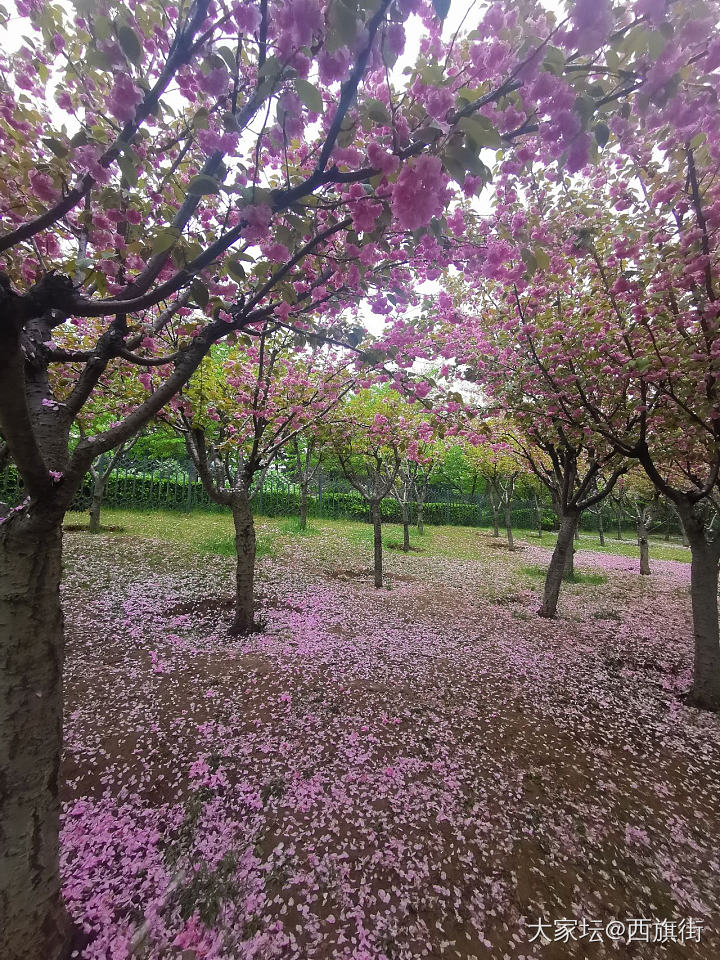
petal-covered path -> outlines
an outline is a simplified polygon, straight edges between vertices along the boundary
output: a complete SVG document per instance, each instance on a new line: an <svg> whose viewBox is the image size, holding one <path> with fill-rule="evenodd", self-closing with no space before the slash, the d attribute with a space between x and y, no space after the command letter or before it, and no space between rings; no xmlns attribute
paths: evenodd
<svg viewBox="0 0 720 960"><path fill-rule="evenodd" d="M541 583L522 568L547 561L547 551L527 544L512 556L478 537L477 559L391 554L387 561L391 590L373 590L356 545L330 532L297 541L259 564L264 630L243 641L227 640L232 561L197 555L176 544L125 537L66 535L68 655L63 845L65 895L86 936L83 958L212 958L399 960L429 958L716 958L720 951L720 719L684 706L691 659L687 564L655 561L652 578L640 578L631 559L600 554L578 554L579 568L605 573L607 583L571 585L561 599L562 617L551 623L535 617ZM650 919L650 943L609 938L609 922ZM688 917L703 924L699 940L679 941ZM552 942L543 947L536 937L540 918ZM676 921L663 942L658 920Z"/></svg>

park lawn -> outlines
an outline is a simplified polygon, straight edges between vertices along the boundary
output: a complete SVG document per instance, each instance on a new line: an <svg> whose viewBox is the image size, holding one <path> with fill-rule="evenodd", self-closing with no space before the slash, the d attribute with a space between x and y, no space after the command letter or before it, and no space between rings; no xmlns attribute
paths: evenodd
<svg viewBox="0 0 720 960"><path fill-rule="evenodd" d="M199 552L231 556L234 552L232 520L229 511L196 511L189 513L168 510L133 511L104 508L101 519L109 534L120 533L177 541ZM291 517L273 519L258 516L256 520L259 556L272 554L301 535L307 542L307 549L312 552L313 535L321 532L330 533L340 542L371 546L373 534L370 523L310 518L306 533L299 532L297 519ZM478 545L492 536L488 528L426 525L422 536L411 526L411 546L428 556L473 558L478 553ZM597 535L583 531L577 546L578 551L589 550L637 559L639 565L639 548L636 542L628 540L619 541L606 535L604 546L600 546ZM651 558L689 562L689 550L680 543L659 538L651 538L650 550ZM540 540L535 530L518 529L514 531L515 538L552 549L557 535L546 531ZM384 543L391 548L402 544L402 526L388 523L384 527ZM87 526L87 514L68 513L66 525L72 528ZM498 544L505 543L503 531Z"/></svg>
<svg viewBox="0 0 720 960"><path fill-rule="evenodd" d="M261 631L241 641L226 636L232 601L233 559L206 546L231 534L229 519L219 514L136 514L107 511L106 522L124 530L98 536L72 530L66 534L64 601L68 629L62 847L66 900L86 934L85 959L126 958L133 941L137 957L236 960L408 960L451 957L502 960L626 957L713 960L720 955L720 781L720 720L684 704L692 667L687 563L655 559L652 577L640 577L633 557L579 551L580 580L565 587L557 621L540 621L536 614L548 549L527 538L512 555L484 531L429 526L410 555L386 550L387 590L371 587L369 530L362 524L311 522L312 532L299 537L290 521L258 519L259 533L270 545L257 566ZM537 920L592 920L691 918L704 922L701 942L613 948L581 940L544 946L531 941Z"/></svg>

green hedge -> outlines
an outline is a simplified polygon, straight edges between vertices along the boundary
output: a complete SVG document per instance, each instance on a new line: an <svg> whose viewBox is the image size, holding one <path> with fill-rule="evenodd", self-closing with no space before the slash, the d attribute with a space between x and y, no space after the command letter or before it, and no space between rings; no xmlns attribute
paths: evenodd
<svg viewBox="0 0 720 960"><path fill-rule="evenodd" d="M178 472L173 476L156 475L152 472L134 472L122 469L113 473L107 483L104 501L105 506L136 510L173 509L185 511L196 508L215 511L223 509L210 501L199 480L191 481L186 473ZM308 499L308 513L309 517L369 521L369 509L358 493L315 489ZM424 521L431 524L491 527L493 519L492 511L487 504L480 508L477 503L430 500L423 507ZM256 514L270 517L299 515L300 507L299 492L296 487L278 487L270 486L254 496L253 509ZM23 487L15 469L11 466L0 472L0 501L14 506L23 499ZM512 510L513 527L537 529L536 511L532 505L517 503ZM83 512L89 508L92 496L92 479L88 474L75 497L71 509ZM384 522L397 523L401 521L401 507L393 498L385 498L380 506ZM557 521L553 512L545 507L541 523L544 530L557 530ZM581 519L581 528L586 531L597 531L597 516L586 512ZM612 537L617 526L614 517L609 510L604 517L606 535ZM634 536L634 524L625 520L624 525L626 536ZM417 522L417 507L413 502L409 511L411 523ZM674 535L680 532L674 522L671 526ZM504 516L501 510L499 522L502 529ZM665 528L662 524L656 531L656 535Z"/></svg>

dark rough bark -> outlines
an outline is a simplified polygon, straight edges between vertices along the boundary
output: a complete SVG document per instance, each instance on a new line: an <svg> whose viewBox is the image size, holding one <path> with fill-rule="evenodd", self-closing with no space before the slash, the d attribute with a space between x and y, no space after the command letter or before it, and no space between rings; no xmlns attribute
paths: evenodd
<svg viewBox="0 0 720 960"><path fill-rule="evenodd" d="M240 636L249 634L255 629L254 610L254 581L256 550L256 537L253 518L248 497L245 493L234 495L231 506L235 532L236 562L236 591L234 619L230 630L231 634Z"/></svg>
<svg viewBox="0 0 720 960"><path fill-rule="evenodd" d="M604 528L603 518L602 511L598 511L598 529L600 547L605 545Z"/></svg>
<svg viewBox="0 0 720 960"><path fill-rule="evenodd" d="M0 795L0 956L11 960L58 960L67 956L72 928L61 897L58 852L59 812L58 777L62 740L64 633L59 594L62 534L59 517L45 523L39 509L33 518L0 526Z"/></svg>
<svg viewBox="0 0 720 960"><path fill-rule="evenodd" d="M102 476L94 480L92 498L89 514L90 520L89 533L100 533L100 517L102 504L104 500L106 485L106 481Z"/></svg>
<svg viewBox="0 0 720 960"><path fill-rule="evenodd" d="M640 575L650 575L651 572L649 562L649 537L647 525L642 520L637 523L637 537L640 550Z"/></svg>
<svg viewBox="0 0 720 960"><path fill-rule="evenodd" d="M407 503L401 503L401 510L403 530L403 551L407 553L410 549L409 520L409 512Z"/></svg>
<svg viewBox="0 0 720 960"><path fill-rule="evenodd" d="M299 527L301 530L305 530L307 526L308 500L308 492L306 483L300 483L300 508Z"/></svg>
<svg viewBox="0 0 720 960"><path fill-rule="evenodd" d="M424 518L423 514L424 508L424 503L418 499L417 506L417 529L419 534L422 534L424 531Z"/></svg>
<svg viewBox="0 0 720 960"><path fill-rule="evenodd" d="M506 503L504 512L505 518L505 525L508 547L510 551L514 550L514 543L511 519L511 507L509 502Z"/></svg>
<svg viewBox="0 0 720 960"><path fill-rule="evenodd" d="M693 617L694 647L694 678L691 699L696 706L711 710L720 710L720 632L718 614L718 580L719 552L717 543L708 543L699 521L695 530L690 523L687 530L691 552L691 598Z"/></svg>
<svg viewBox="0 0 720 960"><path fill-rule="evenodd" d="M563 575L563 579L572 583L575 577L574 564L574 558L576 551L574 544L575 538L574 536L570 543L567 551L564 571Z"/></svg>
<svg viewBox="0 0 720 960"><path fill-rule="evenodd" d="M555 616L562 581L566 576L568 562L572 562L574 550L573 540L576 526L579 520L577 511L572 511L561 515L560 520L560 528L556 545L552 555L546 578L542 605L539 611L540 616L551 618Z"/></svg>
<svg viewBox="0 0 720 960"><path fill-rule="evenodd" d="M383 563L382 540L382 531L380 507L380 501L374 500L370 505L373 528L374 546L374 586L379 589L383 587Z"/></svg>

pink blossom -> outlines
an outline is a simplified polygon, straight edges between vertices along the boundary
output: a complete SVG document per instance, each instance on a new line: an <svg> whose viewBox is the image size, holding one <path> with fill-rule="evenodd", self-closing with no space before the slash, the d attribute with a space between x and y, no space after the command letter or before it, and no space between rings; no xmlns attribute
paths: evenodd
<svg viewBox="0 0 720 960"><path fill-rule="evenodd" d="M52 179L47 173L43 173L32 169L29 173L29 178L33 193L39 199L51 203L57 200L59 195L55 187Z"/></svg>
<svg viewBox="0 0 720 960"><path fill-rule="evenodd" d="M415 229L427 225L433 217L441 215L447 195L447 189L440 159L434 156L424 155L403 167L394 186L392 198L392 210L400 225L407 229Z"/></svg>
<svg viewBox="0 0 720 960"><path fill-rule="evenodd" d="M136 106L143 100L143 92L133 82L127 74L121 74L116 77L115 84L107 100L107 108L112 115L122 122L126 122L134 118Z"/></svg>

